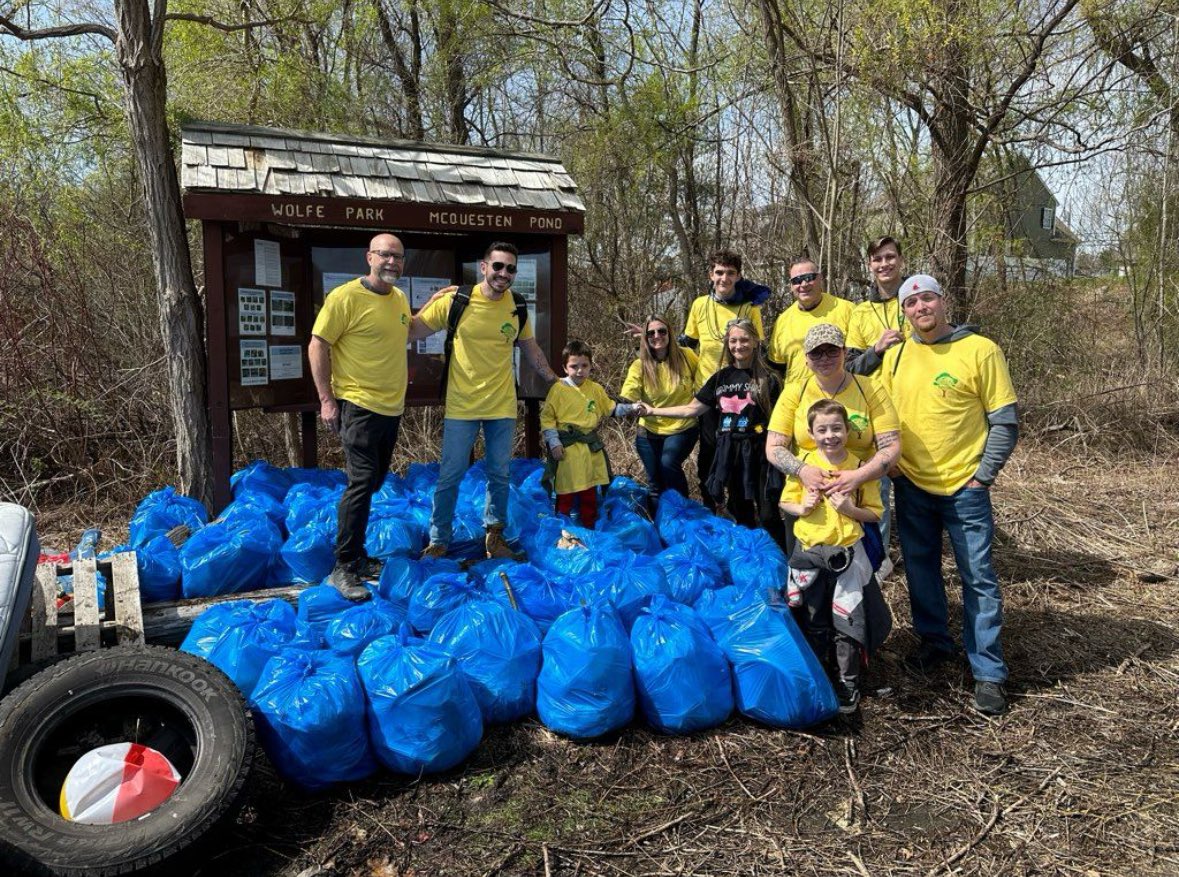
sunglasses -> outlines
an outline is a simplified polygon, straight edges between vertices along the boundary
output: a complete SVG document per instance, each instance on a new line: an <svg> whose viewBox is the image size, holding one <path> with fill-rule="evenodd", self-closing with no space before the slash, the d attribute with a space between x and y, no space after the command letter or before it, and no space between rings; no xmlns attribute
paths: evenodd
<svg viewBox="0 0 1179 877"><path fill-rule="evenodd" d="M646 330L646 337L650 338L667 336L668 332L667 328L656 328Z"/></svg>
<svg viewBox="0 0 1179 877"><path fill-rule="evenodd" d="M808 282L812 282L820 276L818 272L810 272L792 276L790 279L790 284L796 286Z"/></svg>
<svg viewBox="0 0 1179 877"><path fill-rule="evenodd" d="M809 351L806 355L813 360L828 359L837 358L844 349L830 345L825 345Z"/></svg>
<svg viewBox="0 0 1179 877"><path fill-rule="evenodd" d="M513 276L517 273L518 267L515 263L508 263L497 261L490 263L490 266L494 272L505 271Z"/></svg>

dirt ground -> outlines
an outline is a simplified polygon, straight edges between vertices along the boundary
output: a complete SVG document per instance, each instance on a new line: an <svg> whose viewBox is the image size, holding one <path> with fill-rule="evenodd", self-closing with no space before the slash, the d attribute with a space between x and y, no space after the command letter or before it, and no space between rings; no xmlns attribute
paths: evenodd
<svg viewBox="0 0 1179 877"><path fill-rule="evenodd" d="M250 805L213 855L191 863L194 874L224 876L394 875L973 874L1179 875L1179 495L1163 462L1111 467L1020 449L996 487L997 561L1003 586L1012 711L1000 720L986 720L968 709L970 677L964 663L923 679L904 671L900 660L912 646L903 573L885 586L898 626L872 670L875 684L892 691L865 701L860 722L838 722L803 733L772 730L737 717L711 733L677 739L660 736L637 724L614 738L588 745L560 739L535 721L490 730L474 756L457 772L416 782L387 775L316 797L299 794L263 766ZM950 564L951 617L960 613Z"/></svg>

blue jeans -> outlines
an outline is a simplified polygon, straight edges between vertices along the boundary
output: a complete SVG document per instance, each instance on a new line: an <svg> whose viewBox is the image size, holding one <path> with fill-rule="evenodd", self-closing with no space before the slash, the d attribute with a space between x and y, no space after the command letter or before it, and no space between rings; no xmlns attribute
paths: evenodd
<svg viewBox="0 0 1179 877"><path fill-rule="evenodd" d="M659 435L641 428L635 439L636 451L646 472L650 495L654 501L665 490L676 490L686 499L689 495L687 481L683 471L683 465L695 446L698 438L698 427L692 427L671 435Z"/></svg>
<svg viewBox="0 0 1179 877"><path fill-rule="evenodd" d="M1003 683L1008 675L1001 648L1002 602L992 560L994 522L989 489L964 487L951 496L932 495L920 489L902 475L893 480L895 490L899 539L904 557L914 629L923 641L947 650L954 649L948 628L948 608L941 566L942 530L948 533L962 585L963 641L975 680Z"/></svg>
<svg viewBox="0 0 1179 877"><path fill-rule="evenodd" d="M459 486L470 464L470 456L480 428L483 429L485 448L485 468L487 476L487 493L483 520L485 526L506 526L510 479L509 468L515 431L515 419L465 420L445 418L439 477L435 491L430 526L430 542L449 546L453 533L453 521Z"/></svg>

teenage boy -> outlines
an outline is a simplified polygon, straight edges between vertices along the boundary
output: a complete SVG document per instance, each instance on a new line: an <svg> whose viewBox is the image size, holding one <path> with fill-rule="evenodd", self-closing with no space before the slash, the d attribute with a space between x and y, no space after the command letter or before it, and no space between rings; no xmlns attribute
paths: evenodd
<svg viewBox="0 0 1179 877"><path fill-rule="evenodd" d="M911 331L899 306L898 293L905 274L905 263L900 244L893 236L884 236L870 241L866 249L867 267L874 284L868 300L856 305L852 311L847 334L848 370L858 374L870 374L877 370L886 350L902 341Z"/></svg>
<svg viewBox="0 0 1179 877"><path fill-rule="evenodd" d="M906 320L913 326L913 336L885 352L880 375L897 411L901 429L900 474L894 477L899 538L905 563L914 629L921 645L905 662L913 670L924 673L952 658L957 653L948 628L948 609L942 572L942 531L949 535L962 587L963 641L975 682L974 707L984 715L999 715L1008 709L1004 684L1008 675L1001 644L1002 602L992 559L994 522L990 488L1014 448L1018 435L1017 400L1004 354L994 342L975 333L975 327L950 325L941 286L929 275L915 275L905 280L898 298Z"/></svg>
<svg viewBox="0 0 1179 877"><path fill-rule="evenodd" d="M866 481L853 493L835 490L825 494L804 487L799 479L791 476L783 490L779 507L797 519L794 524L795 548L791 556L787 598L791 606L806 606L806 635L819 660L828 665L830 648L834 646L837 689L841 713L853 713L859 705L861 654L870 644L864 591L872 576L872 564L863 543L863 523L879 522L882 511L877 480ZM808 429L817 450L803 452L803 460L828 472L854 470L864 462L845 447L850 426L845 406L831 399L820 399L807 410Z"/></svg>

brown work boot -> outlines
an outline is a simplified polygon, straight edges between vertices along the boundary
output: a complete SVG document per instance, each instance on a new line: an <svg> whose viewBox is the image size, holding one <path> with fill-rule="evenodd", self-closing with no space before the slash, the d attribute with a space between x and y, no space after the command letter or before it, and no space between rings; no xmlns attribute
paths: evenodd
<svg viewBox="0 0 1179 877"><path fill-rule="evenodd" d="M432 542L420 553L420 559L437 559L444 558L448 552L448 546L444 544Z"/></svg>
<svg viewBox="0 0 1179 877"><path fill-rule="evenodd" d="M525 557L522 552L517 552L512 549L504 538L502 525L494 525L486 527L485 546L486 554L489 559L504 559L521 560Z"/></svg>

